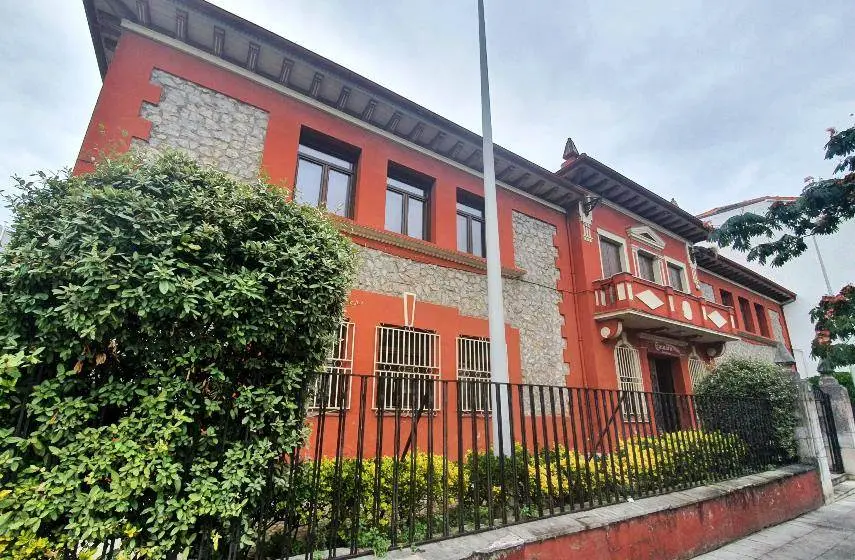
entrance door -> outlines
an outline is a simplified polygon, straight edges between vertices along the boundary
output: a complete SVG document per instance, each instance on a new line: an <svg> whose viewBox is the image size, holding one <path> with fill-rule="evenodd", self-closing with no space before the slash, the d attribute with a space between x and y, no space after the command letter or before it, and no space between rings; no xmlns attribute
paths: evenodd
<svg viewBox="0 0 855 560"><path fill-rule="evenodd" d="M673 372L674 359L654 356L650 356L649 365L655 412L654 416L659 432L674 431L680 429L680 424L678 406L675 390Z"/></svg>

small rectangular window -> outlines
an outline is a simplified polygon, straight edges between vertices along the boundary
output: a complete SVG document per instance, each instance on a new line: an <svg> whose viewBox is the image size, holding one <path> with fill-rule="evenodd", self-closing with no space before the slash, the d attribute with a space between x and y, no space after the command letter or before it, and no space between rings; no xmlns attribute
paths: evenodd
<svg viewBox="0 0 855 560"><path fill-rule="evenodd" d="M623 272L622 262L620 257L622 249L622 245L616 242L601 236L599 242L600 246L601 258L604 279Z"/></svg>
<svg viewBox="0 0 855 560"><path fill-rule="evenodd" d="M738 296L738 301L741 315L743 320L743 324L746 330L752 333L756 331L753 318L751 311L751 307L747 299Z"/></svg>
<svg viewBox="0 0 855 560"><path fill-rule="evenodd" d="M716 303L715 291L712 285L706 283L700 282L700 288L704 299L712 303Z"/></svg>
<svg viewBox="0 0 855 560"><path fill-rule="evenodd" d="M326 208L329 212L347 217L352 217L352 194L354 178L355 164L358 158L358 150L339 141L316 132L304 128L300 138L294 198L299 203Z"/></svg>
<svg viewBox="0 0 855 560"><path fill-rule="evenodd" d="M484 413L491 411L491 399L490 344L489 339L463 336L457 338L457 372L460 382L459 387L461 402L461 411L468 412Z"/></svg>
<svg viewBox="0 0 855 560"><path fill-rule="evenodd" d="M733 308L734 306L734 302L733 295L729 292L725 290L720 290L721 301L722 305L727 306Z"/></svg>
<svg viewBox="0 0 855 560"><path fill-rule="evenodd" d="M658 264L657 259L651 254L640 251L637 254L639 267L638 274L640 278L655 282L656 280L655 268Z"/></svg>
<svg viewBox="0 0 855 560"><path fill-rule="evenodd" d="M765 337L769 338L770 336L769 324L767 319L766 312L764 308L761 304L755 303L754 308L757 319L760 334Z"/></svg>
<svg viewBox="0 0 855 560"><path fill-rule="evenodd" d="M385 229L420 239L428 239L427 218L430 190L433 180L421 174L394 164L390 163L388 172L385 217Z"/></svg>
<svg viewBox="0 0 855 560"><path fill-rule="evenodd" d="M683 276L683 268L677 265L670 263L667 265L669 285L674 289L680 291L685 291Z"/></svg>
<svg viewBox="0 0 855 560"><path fill-rule="evenodd" d="M483 199L458 188L457 195L457 215L456 219L457 229L457 247L459 251L473 254L481 257L485 257L484 218L484 208Z"/></svg>

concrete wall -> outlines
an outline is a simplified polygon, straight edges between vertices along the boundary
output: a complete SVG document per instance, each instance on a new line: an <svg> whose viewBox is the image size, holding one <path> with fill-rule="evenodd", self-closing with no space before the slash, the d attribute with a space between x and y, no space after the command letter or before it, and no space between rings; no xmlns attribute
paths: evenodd
<svg viewBox="0 0 855 560"><path fill-rule="evenodd" d="M402 550L389 553L390 560L537 560L568 558L587 558L607 560L641 559L672 560L692 558L764 528L792 519L823 504L817 473L799 465L670 494L527 523L420 546L414 551Z"/></svg>

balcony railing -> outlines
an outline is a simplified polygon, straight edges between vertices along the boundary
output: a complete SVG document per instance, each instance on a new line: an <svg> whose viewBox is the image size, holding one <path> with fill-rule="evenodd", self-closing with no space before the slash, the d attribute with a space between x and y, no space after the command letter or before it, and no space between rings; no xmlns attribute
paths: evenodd
<svg viewBox="0 0 855 560"><path fill-rule="evenodd" d="M619 318L633 316L646 319L650 325L649 319L660 319L678 327L681 324L691 329L700 329L730 337L736 332L733 308L708 301L701 297L650 281L639 278L627 273L621 273L606 279L594 281L595 318Z"/></svg>

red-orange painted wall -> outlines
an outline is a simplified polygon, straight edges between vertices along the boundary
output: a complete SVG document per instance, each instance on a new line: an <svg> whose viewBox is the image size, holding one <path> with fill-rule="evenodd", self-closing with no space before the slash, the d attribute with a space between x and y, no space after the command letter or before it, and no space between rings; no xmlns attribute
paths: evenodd
<svg viewBox="0 0 855 560"><path fill-rule="evenodd" d="M737 307L735 315L737 322L737 331L748 332L738 306L738 297L745 298L749 303L755 329L750 334L765 340L768 345L774 343L774 330L772 326L772 319L767 316L771 337L764 337L760 335L758 319L755 310L755 304L762 305L764 309L776 311L780 318L780 323L784 337L783 342L788 349L792 348L782 305L771 299L748 290L738 285L711 274L702 269L698 271L700 281L713 286L717 302L721 303L721 290L725 290L733 294L734 302ZM763 341L756 341L746 337L745 341L754 344L763 344Z"/></svg>
<svg viewBox="0 0 855 560"><path fill-rule="evenodd" d="M618 382L615 370L613 347L614 342L603 342L599 330L601 325L594 321L594 297L591 283L603 277L598 234L598 230L622 238L626 248L628 272L638 274L633 248L638 247L652 253L678 262L685 267L688 293L700 297L700 292L694 282L686 248L686 241L658 229L653 230L664 242L664 246L660 249L630 237L628 230L644 224L631 216L602 203L593 210L590 241L584 240L583 227L578 218L570 221L573 273L577 288L575 294L581 320L578 331L580 348L597 350L583 352L584 368L589 386L608 388L618 388ZM674 371L675 389L679 392L690 392L691 383L688 372L688 348L685 355L679 358L680 367ZM646 390L650 390L651 385L647 345L630 334L628 341L639 349L644 380Z"/></svg>
<svg viewBox="0 0 855 560"><path fill-rule="evenodd" d="M456 252L455 208L457 188L482 195L482 183L478 177L390 139L224 69L128 31L122 36L108 71L75 167L76 174L89 171L100 154L127 151L132 138L148 139L151 124L139 116L142 103L159 103L161 89L149 82L155 67L268 112L269 120L262 157L262 171L274 184L294 185L300 132L303 125L357 147L360 151L354 191L354 222L379 230L383 230L387 168L390 160L435 178L430 205L430 240L416 243ZM568 386L617 388L612 342L603 343L594 316L592 282L602 277L597 228L625 238L628 246L644 245L628 237L627 229L641 224L633 217L602 203L593 213L593 241L584 241L579 215L574 207L567 214L507 190L498 191L500 236L503 267L514 268L512 212L520 212L554 226L559 278L555 287L563 296L558 310L564 316L565 363L569 365ZM402 299L355 291L347 312L357 326L357 348L354 372L368 374L373 373L374 329L380 323L402 324ZM438 331L444 344L442 370L444 378L455 375L454 346L457 334L487 335L487 324L484 320L460 316L456 309L419 302L414 326ZM445 259L363 238L355 237L357 243L411 259L481 273L476 269ZM687 285L694 295L700 295L687 262L686 242L659 229L666 246L658 253L687 265ZM508 327L511 379L521 382L519 334ZM675 376L675 390L689 391L685 356L680 358L681 376ZM642 350L642 367L650 388L645 347L634 337L630 340ZM630 272L635 272L635 261L630 251L628 262ZM736 295L745 292L733 284L728 289ZM767 300L764 305L781 311ZM722 283L715 278L711 283L717 286Z"/></svg>
<svg viewBox="0 0 855 560"><path fill-rule="evenodd" d="M435 178L430 207L431 227L430 241L423 242L456 252L456 189L461 188L482 196L483 188L479 178L442 162L227 71L132 33L127 33L122 36L91 119L75 169L76 174L93 169L93 160L103 153L127 151L132 137L148 139L150 124L138 116L142 102L159 102L160 88L149 83L153 68L160 69L269 112L269 121L262 159L262 170L274 184L294 185L300 130L304 126L331 136L360 149L354 196L354 222L380 230L383 230L387 171L388 162L393 161ZM500 233L503 266L514 268L512 213L518 211L556 227L555 244L558 250L557 266L561 275L555 289L566 291L569 284L570 255L566 224L562 213L512 192L500 190L498 194ZM448 267L468 269L463 265L357 238L356 242L415 259ZM573 299L565 296L560 311L565 317L565 336L576 337ZM564 359L574 373L581 368L576 346L568 344ZM371 372L371 363L362 361L355 371ZM371 352L358 352L364 360L371 360ZM511 377L519 379L518 361ZM443 337L450 343L454 342L452 337Z"/></svg>
<svg viewBox="0 0 855 560"><path fill-rule="evenodd" d="M822 505L822 494L817 472L811 471L759 486L739 490L725 496L678 508L636 518L597 529L584 531L525 545L501 556L506 560L549 560L563 558L594 558L606 560L675 560L691 558L767 527L795 518Z"/></svg>

